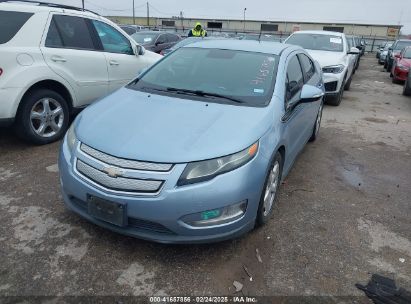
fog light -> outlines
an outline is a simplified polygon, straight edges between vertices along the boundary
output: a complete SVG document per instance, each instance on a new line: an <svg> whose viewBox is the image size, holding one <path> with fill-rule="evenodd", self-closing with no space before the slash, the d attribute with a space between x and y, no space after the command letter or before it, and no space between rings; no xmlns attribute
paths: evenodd
<svg viewBox="0 0 411 304"><path fill-rule="evenodd" d="M182 218L182 221L191 226L198 227L214 226L229 223L239 219L243 216L246 210L247 206L247 200L246 200L236 204L225 207L217 209L210 210L198 213L187 215Z"/></svg>

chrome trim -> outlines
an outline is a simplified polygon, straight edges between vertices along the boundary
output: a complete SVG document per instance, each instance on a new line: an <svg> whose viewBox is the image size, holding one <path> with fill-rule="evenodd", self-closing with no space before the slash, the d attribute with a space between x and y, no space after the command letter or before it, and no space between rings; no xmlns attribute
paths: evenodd
<svg viewBox="0 0 411 304"><path fill-rule="evenodd" d="M163 187L166 181L156 180L146 180L142 179L130 178L121 177L113 178L109 176L105 173L93 167L79 159L75 158L73 167L76 174L87 181L91 183L97 187L106 191L123 194L129 194L148 195L153 196L159 194ZM105 184L101 184L88 175L93 175L93 174L98 176ZM125 184L132 183L138 189L134 190L130 188L131 187ZM119 186L112 183L116 181L119 182ZM78 168L79 164L82 168Z"/></svg>
<svg viewBox="0 0 411 304"><path fill-rule="evenodd" d="M173 164L169 164L146 162L126 159L113 156L95 149L81 142L80 146L80 150L87 155L92 157L106 164L121 168L141 171L162 172L169 172L173 169Z"/></svg>

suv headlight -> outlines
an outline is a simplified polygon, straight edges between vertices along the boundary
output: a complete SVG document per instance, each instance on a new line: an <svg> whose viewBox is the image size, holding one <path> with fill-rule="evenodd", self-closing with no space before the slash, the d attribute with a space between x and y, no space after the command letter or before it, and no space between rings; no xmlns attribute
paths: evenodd
<svg viewBox="0 0 411 304"><path fill-rule="evenodd" d="M327 66L322 68L323 73L328 73L337 74L341 73L344 69L345 68L344 65L336 65L332 66Z"/></svg>
<svg viewBox="0 0 411 304"><path fill-rule="evenodd" d="M76 145L77 139L75 133L75 129L74 124L73 122L71 126L68 130L67 133L66 142L69 149L70 153L73 153L74 150Z"/></svg>
<svg viewBox="0 0 411 304"><path fill-rule="evenodd" d="M231 171L240 167L244 165L254 158L257 153L258 149L258 142L244 150L237 153L219 158L204 161L189 163L186 167L181 176L177 184L179 186L210 180L219 175Z"/></svg>

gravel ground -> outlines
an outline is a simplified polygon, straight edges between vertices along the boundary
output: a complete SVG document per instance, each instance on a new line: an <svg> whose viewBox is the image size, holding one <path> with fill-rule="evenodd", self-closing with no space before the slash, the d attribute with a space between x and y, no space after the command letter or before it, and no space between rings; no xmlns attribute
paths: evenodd
<svg viewBox="0 0 411 304"><path fill-rule="evenodd" d="M356 283L366 284L372 275L378 273L395 279L398 285L411 291L411 99L401 95L402 87L391 83L388 73L383 72L373 55L364 58L340 107L325 107L319 141L307 145L282 187L271 221L265 226L250 233L239 239L211 245L181 246L160 245L115 234L87 222L65 208L59 190L57 159L59 143L40 147L32 147L21 142L7 128L0 131L0 296L118 295L234 295L233 281L244 284L240 295L313 296L359 296L363 294L355 287ZM254 277L251 282L243 266ZM256 256L256 249L261 257L261 263Z"/></svg>

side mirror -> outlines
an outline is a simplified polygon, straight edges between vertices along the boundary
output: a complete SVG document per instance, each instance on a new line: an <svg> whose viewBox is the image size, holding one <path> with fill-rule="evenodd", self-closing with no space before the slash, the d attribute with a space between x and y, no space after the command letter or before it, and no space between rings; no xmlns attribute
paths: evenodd
<svg viewBox="0 0 411 304"><path fill-rule="evenodd" d="M301 102L306 103L313 102L317 101L324 96L324 94L323 90L317 87L311 85L307 85L307 84L303 86L300 97Z"/></svg>
<svg viewBox="0 0 411 304"><path fill-rule="evenodd" d="M135 50L135 55L137 56L141 56L145 54L145 49L144 47L140 45L136 45Z"/></svg>
<svg viewBox="0 0 411 304"><path fill-rule="evenodd" d="M358 48L354 47L353 47L349 50L348 54L354 55L358 55L360 52L360 50Z"/></svg>

